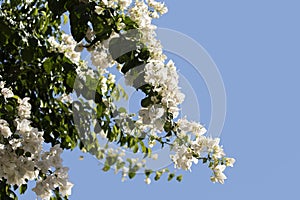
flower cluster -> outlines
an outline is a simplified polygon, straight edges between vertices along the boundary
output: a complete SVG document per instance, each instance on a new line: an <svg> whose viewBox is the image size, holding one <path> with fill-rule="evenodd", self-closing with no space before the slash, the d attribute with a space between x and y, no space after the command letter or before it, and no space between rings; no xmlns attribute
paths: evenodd
<svg viewBox="0 0 300 200"><path fill-rule="evenodd" d="M175 165L175 168L186 170L191 170L192 163L197 164L199 159L203 159L204 162L210 161L210 167L214 175L210 178L214 182L218 182L223 184L226 177L223 172L227 166L233 167L235 160L232 158L226 158L222 147L219 145L220 139L218 138L212 138L204 136L206 130L203 126L198 123L194 122L190 122L186 119L182 119L177 122L178 139L174 143L174 147L175 155L171 155L171 158Z"/></svg>
<svg viewBox="0 0 300 200"><path fill-rule="evenodd" d="M129 7L132 2L132 0L102 0L101 4L102 3L105 6L109 8L124 10L125 10ZM97 12L101 12L102 8L103 7L97 6L96 7Z"/></svg>
<svg viewBox="0 0 300 200"><path fill-rule="evenodd" d="M165 64L166 57L163 53L163 48L156 36L155 32L156 28L152 23L152 19L158 17L158 13L162 15L168 11L164 4L153 0L144 1L136 0L133 6L128 9L128 13L131 19L137 23L139 32L142 38L138 38L141 43L147 46L151 57L148 59L144 69L144 84L149 84L154 87L154 91L162 98L160 102L157 97L152 97L153 104L162 104L162 107L157 110L155 105L149 105L149 107L140 109L139 115L142 121L152 127L156 131L162 131L163 125L161 121L165 121L165 119L167 112L172 114L175 119L179 113L178 105L182 103L184 99L184 95L180 90L178 86L178 75L174 63L171 61ZM127 83L133 83L133 79L138 78L128 72L125 76L125 78ZM159 115L153 115L153 113L159 113ZM162 112L163 108L165 112ZM159 118L162 120L157 120Z"/></svg>
<svg viewBox="0 0 300 200"><path fill-rule="evenodd" d="M173 116L175 119L178 115L179 111L178 107L184 100L184 95L180 90L178 84L178 75L176 71L176 67L172 61L169 61L165 66L163 62L159 61L151 61L146 65L145 70L145 81L153 86L154 86L154 91L155 91L162 97L161 102L164 106L167 111L168 108L168 112L173 114Z"/></svg>
<svg viewBox="0 0 300 200"><path fill-rule="evenodd" d="M78 49L76 41L74 40L72 36L67 34L63 33L61 37L62 37L62 42L60 43L57 42L55 38L55 37L52 36L48 38L48 41L50 45L50 50L57 52L64 53L67 58L68 58L74 63L78 64L80 60L80 52L76 52L74 48Z"/></svg>
<svg viewBox="0 0 300 200"><path fill-rule="evenodd" d="M153 132L154 136L156 131L162 132L163 131L163 127L165 122L164 117L165 119L165 112L164 108L160 105L159 104L155 104L146 108L142 108L139 112L139 116L141 117L143 125L149 125L146 127L150 127L152 130L152 134Z"/></svg>
<svg viewBox="0 0 300 200"><path fill-rule="evenodd" d="M20 186L27 183L30 180L39 180L36 186L33 190L37 195L43 199L49 199L53 195L52 191L58 187L61 194L64 196L71 194L72 183L69 182L67 173L68 169L62 166L62 159L59 157L63 150L57 145L51 148L49 152L43 150L43 144L44 140L42 131L38 131L38 129L31 126L30 116L31 112L31 105L29 102L30 99L26 97L22 99L14 95L10 88L5 88L5 83L1 81L1 95L5 98L17 98L18 102L18 106L17 111L18 115L14 121L15 128L13 132L8 123L5 119L0 119L0 158L1 156L0 165L0 177L6 179L8 184Z"/></svg>
<svg viewBox="0 0 300 200"><path fill-rule="evenodd" d="M141 34L140 42L141 42L146 45L151 55L151 60L165 61L166 57L163 53L163 49L161 44L158 39L157 41L155 30L156 30L156 26L152 24L152 19L156 17L156 15L152 13L157 13L154 8L155 12L151 11L151 8L142 0L136 0L134 6L128 9L128 13L131 19L137 23L139 28L138 29L138 30ZM148 2L159 10L161 14L163 14L168 11L167 10L164 6L164 4L159 3L152 0Z"/></svg>
<svg viewBox="0 0 300 200"><path fill-rule="evenodd" d="M99 69L105 69L105 68L113 66L115 63L110 53L109 52L109 43L111 38L107 40L106 40L101 43L99 42L95 45L93 49L90 50L91 54L91 60L93 65Z"/></svg>

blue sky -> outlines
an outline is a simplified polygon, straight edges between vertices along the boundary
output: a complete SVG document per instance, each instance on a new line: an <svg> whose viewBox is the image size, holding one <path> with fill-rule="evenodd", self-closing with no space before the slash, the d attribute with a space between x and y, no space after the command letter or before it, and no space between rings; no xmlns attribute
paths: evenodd
<svg viewBox="0 0 300 200"><path fill-rule="evenodd" d="M277 0L251 1L230 0L222 1L211 0L207 1L199 0L173 1L165 0L170 12L155 22L158 26L173 29L183 33L194 39L206 49L218 67L225 85L227 97L227 114L224 128L221 137L221 141L228 155L235 157L237 161L235 167L226 171L228 178L224 185L214 184L209 181L210 172L206 166L199 165L192 168L192 173L184 173L183 183L168 182L163 178L158 182L153 182L149 185L144 184L142 176L138 176L133 181L121 182L119 175L115 175L111 172L105 173L101 171L101 166L94 158L86 157L82 162L78 158L82 153L76 151L64 154L64 164L70 167L70 179L75 185L71 199L144 199L208 199L212 200L223 199L239 200L266 199L280 200L285 199L295 199L299 194L299 184L300 174L298 170L300 163L300 159L298 147L300 136L299 125L300 121L300 82L299 78L300 70L300 28L299 24L300 14L299 10L300 2L296 0L281 1ZM198 98L203 99L201 106L201 121L205 124L209 123L209 104L206 88L201 86L204 90L197 93ZM178 68L186 74L193 73L186 62L175 57ZM203 81L199 79L199 84L203 86ZM190 81L195 84L195 79Z"/></svg>

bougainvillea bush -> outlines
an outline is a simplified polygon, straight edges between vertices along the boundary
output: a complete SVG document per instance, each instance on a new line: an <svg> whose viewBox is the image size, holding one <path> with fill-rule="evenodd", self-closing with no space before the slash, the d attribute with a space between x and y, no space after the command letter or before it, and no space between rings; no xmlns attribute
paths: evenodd
<svg viewBox="0 0 300 200"><path fill-rule="evenodd" d="M178 75L174 62L164 55L162 47L155 34L156 27L152 24L152 19L158 18L169 10L164 3L148 0L6 0L1 0L0 19L0 180L0 199L17 199L16 193L26 193L28 181L34 181L36 185L32 189L40 199L68 199L73 185L68 179L68 168L62 165L61 152L78 148L103 161L103 172L112 169L121 174L122 180L134 178L137 173L143 172L147 185L153 180L159 180L163 173L167 174L168 180L175 179L180 182L183 177L177 173L179 169L190 170L192 165L200 162L207 165L212 171L211 181L223 184L226 177L223 172L227 166L233 166L235 159L226 157L218 138L212 138L206 135L206 129L200 124L179 115L179 106L184 100L184 92L178 87ZM116 106L115 102L122 98L126 99L126 91L116 83L116 75L111 73L111 68L116 68L125 80L126 84L143 93L145 97L139 102L140 108L137 113L129 113L125 108ZM165 148L170 147L170 160L174 166L157 170L149 168L146 159L157 159L157 155L152 154L153 148ZM141 159L126 157L127 153L144 155ZM61 27L64 23L71 30L64 32ZM87 53L90 57L89 61L81 59ZM98 141L103 139L107 141L105 146Z"/></svg>

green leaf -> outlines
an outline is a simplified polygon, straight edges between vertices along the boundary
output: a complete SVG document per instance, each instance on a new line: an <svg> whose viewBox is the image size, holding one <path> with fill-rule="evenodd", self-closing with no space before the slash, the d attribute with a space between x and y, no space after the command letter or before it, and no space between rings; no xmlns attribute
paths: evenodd
<svg viewBox="0 0 300 200"><path fill-rule="evenodd" d="M113 129L112 131L114 135L119 135L120 131L120 129L115 125L114 124Z"/></svg>
<svg viewBox="0 0 300 200"><path fill-rule="evenodd" d="M63 14L63 23L64 25L67 24L68 20L68 16L65 14Z"/></svg>
<svg viewBox="0 0 300 200"><path fill-rule="evenodd" d="M143 99L142 98L141 105L143 107L147 107L151 105L152 104L154 103L151 101L151 97L147 97Z"/></svg>
<svg viewBox="0 0 300 200"><path fill-rule="evenodd" d="M20 193L20 194L24 194L26 192L27 188L27 184L22 184L19 189Z"/></svg>
<svg viewBox="0 0 300 200"><path fill-rule="evenodd" d="M27 157L31 157L31 153L30 152L26 152L25 155Z"/></svg>
<svg viewBox="0 0 300 200"><path fill-rule="evenodd" d="M126 113L127 112L126 108L122 107L121 106L118 110L118 112L122 113Z"/></svg>
<svg viewBox="0 0 300 200"><path fill-rule="evenodd" d="M166 121L164 125L164 128L165 132L169 133L165 136L168 137L172 135L171 129L172 131L172 125L171 121Z"/></svg>
<svg viewBox="0 0 300 200"><path fill-rule="evenodd" d="M127 141L127 144L129 148L131 148L136 144L135 140L133 136L130 136Z"/></svg>
<svg viewBox="0 0 300 200"><path fill-rule="evenodd" d="M155 174L154 180L157 181L161 178L162 174L162 172L160 171L156 171L156 176Z"/></svg>
<svg viewBox="0 0 300 200"><path fill-rule="evenodd" d="M139 148L138 144L135 144L133 148L133 153L137 153L139 149Z"/></svg>
<svg viewBox="0 0 300 200"><path fill-rule="evenodd" d="M24 60L24 61L29 62L31 62L33 60L34 56L34 49L30 46L25 47L22 51L22 56Z"/></svg>
<svg viewBox="0 0 300 200"><path fill-rule="evenodd" d="M43 66L47 74L51 74L50 73L52 69L53 63L51 58L48 58L44 61Z"/></svg>
<svg viewBox="0 0 300 200"><path fill-rule="evenodd" d="M174 178L175 174L174 173L170 173L168 177L168 181L170 181Z"/></svg>
<svg viewBox="0 0 300 200"><path fill-rule="evenodd" d="M176 177L176 180L179 182L181 182L183 177L184 176L180 175Z"/></svg>
<svg viewBox="0 0 300 200"><path fill-rule="evenodd" d="M145 173L146 177L149 177L152 173L153 171L151 169L147 169L146 171L145 169Z"/></svg>
<svg viewBox="0 0 300 200"><path fill-rule="evenodd" d="M11 34L9 26L8 26L3 22L1 20L0 27L0 43L4 45L8 44L8 40Z"/></svg>
<svg viewBox="0 0 300 200"><path fill-rule="evenodd" d="M71 33L75 41L80 42L85 36L87 32L88 28L87 21L80 17L80 15L78 16L73 12L71 12L70 15L70 19Z"/></svg>
<svg viewBox="0 0 300 200"><path fill-rule="evenodd" d="M110 170L110 166L108 165L106 165L101 169L106 172Z"/></svg>
<svg viewBox="0 0 300 200"><path fill-rule="evenodd" d="M134 172L129 172L128 176L129 176L130 179L134 178L136 175L136 173Z"/></svg>

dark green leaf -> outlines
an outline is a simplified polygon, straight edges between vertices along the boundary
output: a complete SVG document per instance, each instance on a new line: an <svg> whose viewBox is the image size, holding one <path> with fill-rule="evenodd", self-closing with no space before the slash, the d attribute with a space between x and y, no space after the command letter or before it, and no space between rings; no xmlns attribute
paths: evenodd
<svg viewBox="0 0 300 200"><path fill-rule="evenodd" d="M184 176L180 175L176 177L176 180L179 182L181 182L183 177Z"/></svg>
<svg viewBox="0 0 300 200"><path fill-rule="evenodd" d="M174 178L175 174L171 173L170 173L168 177L168 181L170 181Z"/></svg>
<svg viewBox="0 0 300 200"><path fill-rule="evenodd" d="M20 189L20 194L24 194L26 192L27 188L27 184L23 184L21 185L19 191Z"/></svg>

